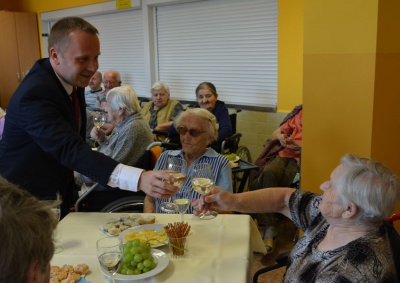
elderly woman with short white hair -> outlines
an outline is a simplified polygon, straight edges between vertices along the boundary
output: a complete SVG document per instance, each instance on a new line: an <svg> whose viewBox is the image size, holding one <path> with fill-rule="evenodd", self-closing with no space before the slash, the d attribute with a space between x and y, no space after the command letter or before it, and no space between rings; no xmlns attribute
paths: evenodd
<svg viewBox="0 0 400 283"><path fill-rule="evenodd" d="M174 125L179 133L182 146L182 150L169 150L162 153L156 163L155 170L167 169L168 165L168 158L175 157L185 160L188 168L187 178L181 187L191 187L191 182L190 173L195 164L204 163L210 164L213 172L215 184L228 192L232 192L232 175L230 162L227 158L221 155L208 146L217 139L218 133L218 126L216 118L213 114L205 109L199 108L194 108L182 112L175 120ZM144 212L151 213L164 213L159 208L161 203L169 200L155 198L147 195L144 204ZM191 189L190 199L199 200L201 195ZM174 197L178 198L182 193L180 190ZM193 213L192 207L190 207L186 213Z"/></svg>
<svg viewBox="0 0 400 283"><path fill-rule="evenodd" d="M386 228L385 219L392 214L400 197L398 177L382 164L367 158L362 158L348 153L341 159L341 163L332 172L329 180L320 185L323 195L287 188L269 188L237 194L229 194L217 187L212 188L212 194L201 199L202 203L218 209L228 209L245 213L268 213L277 212L281 213L293 221L295 225L305 232L289 255L288 264L283 282L397 282L396 272L393 256L396 249L392 248L388 236L390 227Z"/></svg>
<svg viewBox="0 0 400 283"><path fill-rule="evenodd" d="M94 127L91 132L91 137L100 143L100 145L97 150L126 165L135 166L141 159L144 154L147 147L153 140L151 129L140 113L141 109L135 92L132 87L126 85L114 88L108 92L106 109L108 120L116 126L110 136L106 136L103 132Z"/></svg>
<svg viewBox="0 0 400 283"><path fill-rule="evenodd" d="M150 90L152 101L148 103L143 107L142 112L144 119L148 122L151 129L163 132L167 132L175 119L179 113L183 111L183 107L178 101L170 99L170 90L168 86L164 83L160 82L155 82Z"/></svg>

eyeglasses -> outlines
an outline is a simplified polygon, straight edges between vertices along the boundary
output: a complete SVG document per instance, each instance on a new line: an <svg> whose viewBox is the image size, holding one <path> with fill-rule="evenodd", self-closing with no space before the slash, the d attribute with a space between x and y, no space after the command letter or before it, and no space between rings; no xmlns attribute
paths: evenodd
<svg viewBox="0 0 400 283"><path fill-rule="evenodd" d="M196 129L188 129L187 127L183 126L179 126L178 125L177 130L180 135L186 135L184 134L189 133L189 135L193 137L197 137L203 133L205 133L205 131L201 131Z"/></svg>
<svg viewBox="0 0 400 283"><path fill-rule="evenodd" d="M112 80L110 81L107 80L103 81L103 84L112 84L113 85L117 83L117 81L116 80Z"/></svg>

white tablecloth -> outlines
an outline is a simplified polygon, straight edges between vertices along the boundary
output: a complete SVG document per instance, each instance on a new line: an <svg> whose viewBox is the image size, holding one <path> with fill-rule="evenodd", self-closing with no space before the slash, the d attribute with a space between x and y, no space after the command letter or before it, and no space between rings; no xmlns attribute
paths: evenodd
<svg viewBox="0 0 400 283"><path fill-rule="evenodd" d="M190 237L188 258L182 259L176 259L170 258L169 264L165 270L153 277L132 282L138 283L143 282L161 282L186 283L190 282L209 283L250 282L253 251L258 252L265 252L265 248L257 228L253 220L247 215L231 214L227 215L220 214L217 218L210 220L201 220L193 215L187 214L185 219L191 226L193 233ZM63 247L63 252L54 255L51 264L60 266L66 264L75 265L81 263L88 264L91 272L85 277L93 283L108 282L100 271L96 255L96 240L106 236L98 227L105 223L111 218L117 218L122 214L76 212L71 213L60 222L57 229L56 242ZM156 214L156 223L165 224L181 221L179 214ZM169 254L168 246L157 248Z"/></svg>

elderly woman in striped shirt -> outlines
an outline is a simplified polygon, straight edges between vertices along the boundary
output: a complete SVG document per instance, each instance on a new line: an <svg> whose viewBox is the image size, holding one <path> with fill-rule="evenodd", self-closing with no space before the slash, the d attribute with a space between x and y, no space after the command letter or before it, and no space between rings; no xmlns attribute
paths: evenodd
<svg viewBox="0 0 400 283"><path fill-rule="evenodd" d="M214 175L214 184L229 192L232 192L232 175L231 166L229 160L215 151L215 150L209 147L212 142L217 139L218 133L218 125L215 116L210 112L205 109L199 108L194 108L182 112L176 119L174 124L180 136L180 140L182 145L182 150L169 150L162 153L156 164L155 169L167 169L168 163L168 158L173 157L181 158L185 160L188 168L187 178L181 187L181 191L176 194L184 194L183 187L191 187L190 173L192 168L197 164L202 163L210 164ZM150 196L146 196L144 204L144 212L151 213L163 213L159 208L161 203L169 200L154 198ZM195 202L200 199L200 195L192 189L185 193L190 195L184 197L191 199ZM192 213L192 207L190 207L186 213Z"/></svg>

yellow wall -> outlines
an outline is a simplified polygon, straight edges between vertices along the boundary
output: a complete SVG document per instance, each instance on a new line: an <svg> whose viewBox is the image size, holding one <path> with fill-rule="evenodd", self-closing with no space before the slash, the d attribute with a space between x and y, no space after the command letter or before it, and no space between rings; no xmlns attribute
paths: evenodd
<svg viewBox="0 0 400 283"><path fill-rule="evenodd" d="M365 0L353 0L321 1L305 0L304 13L304 83L303 95L304 111L303 120L304 128L303 133L302 172L303 188L317 192L320 184L329 177L330 172L338 163L341 156L348 152L370 157L371 145L372 117L374 90L375 60L377 5L365 5Z"/></svg>
<svg viewBox="0 0 400 283"><path fill-rule="evenodd" d="M88 5L92 4L106 2L110 2L107 0L60 0L56 1L48 0L43 0L39 1L35 0L21 0L17 2L19 3L14 4L14 8L19 10L17 11L22 11L37 12L40 17L39 13L75 7Z"/></svg>
<svg viewBox="0 0 400 283"><path fill-rule="evenodd" d="M278 112L290 112L293 108L295 106L302 103L303 99L302 95L303 87L303 18L304 14L303 12L304 0L280 0L278 3L278 84Z"/></svg>
<svg viewBox="0 0 400 283"><path fill-rule="evenodd" d="M398 33L400 29L400 4L396 1L380 1L348 0L321 1L305 0L304 13L304 82L303 148L302 171L302 189L318 192L320 183L329 178L329 174L338 163L341 156L349 152L379 160L400 176L400 156L397 145L400 138L400 131L396 130L400 121L397 108L400 102L398 78L400 62L400 43L398 39ZM400 205L396 211L400 211Z"/></svg>

